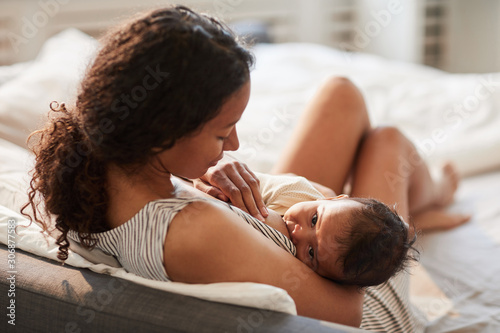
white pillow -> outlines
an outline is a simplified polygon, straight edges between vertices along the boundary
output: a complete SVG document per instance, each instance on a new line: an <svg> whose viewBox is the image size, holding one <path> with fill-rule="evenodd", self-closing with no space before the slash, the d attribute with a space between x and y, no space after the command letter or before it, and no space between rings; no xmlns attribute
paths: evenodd
<svg viewBox="0 0 500 333"><path fill-rule="evenodd" d="M26 147L26 140L29 134L43 124L44 116L49 110L49 105L51 101L68 102L68 97L73 98L76 94L78 83L91 57L95 53L96 41L87 35L75 29L68 29L49 39L44 45L37 59L28 65L23 72L12 79L0 85L0 137L16 144L22 147Z"/></svg>
<svg viewBox="0 0 500 333"><path fill-rule="evenodd" d="M0 161L0 204L19 213L20 208L28 201L27 192L29 181L28 171L31 167L33 160L32 155L26 150L12 143L2 139L0 139L0 156L4 156Z"/></svg>
<svg viewBox="0 0 500 333"><path fill-rule="evenodd" d="M22 73L25 69L31 65L30 61L23 63L18 63L8 66L0 66L0 86L9 81L13 79Z"/></svg>

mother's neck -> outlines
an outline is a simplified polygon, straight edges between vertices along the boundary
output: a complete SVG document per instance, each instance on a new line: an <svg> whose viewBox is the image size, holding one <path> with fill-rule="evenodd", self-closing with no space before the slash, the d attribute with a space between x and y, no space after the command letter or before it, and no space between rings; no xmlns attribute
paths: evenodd
<svg viewBox="0 0 500 333"><path fill-rule="evenodd" d="M136 214L149 202L155 200L174 197L174 186L172 182L170 173L147 166L134 172L129 171L115 165L111 164L107 166L107 192L109 200L108 202L107 219L111 229L126 222Z"/></svg>
<svg viewBox="0 0 500 333"><path fill-rule="evenodd" d="M144 194L157 197L158 199L172 197L174 192L174 186L171 180L171 175L168 171L157 168L149 164L140 168L134 168L133 170L129 170L113 165L109 165L107 172L108 180L108 184L117 189L121 189L127 192L132 188L136 191L139 191Z"/></svg>

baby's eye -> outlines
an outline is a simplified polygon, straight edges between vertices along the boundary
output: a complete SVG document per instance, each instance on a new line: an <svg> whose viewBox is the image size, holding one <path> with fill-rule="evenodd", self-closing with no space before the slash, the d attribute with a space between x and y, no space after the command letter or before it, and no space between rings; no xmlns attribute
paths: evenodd
<svg viewBox="0 0 500 333"><path fill-rule="evenodd" d="M311 225L314 227L316 225L317 221L317 214L315 213L312 218Z"/></svg>
<svg viewBox="0 0 500 333"><path fill-rule="evenodd" d="M314 249L311 247L309 247L308 253L310 257L311 260L315 259L314 258Z"/></svg>

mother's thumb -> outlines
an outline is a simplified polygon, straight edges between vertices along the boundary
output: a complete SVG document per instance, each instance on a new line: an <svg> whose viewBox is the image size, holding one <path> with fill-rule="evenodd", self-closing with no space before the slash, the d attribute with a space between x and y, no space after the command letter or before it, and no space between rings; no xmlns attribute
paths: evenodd
<svg viewBox="0 0 500 333"><path fill-rule="evenodd" d="M227 202L229 201L229 198L225 195L223 193L219 188L200 182L196 184L196 188L209 195L222 201Z"/></svg>

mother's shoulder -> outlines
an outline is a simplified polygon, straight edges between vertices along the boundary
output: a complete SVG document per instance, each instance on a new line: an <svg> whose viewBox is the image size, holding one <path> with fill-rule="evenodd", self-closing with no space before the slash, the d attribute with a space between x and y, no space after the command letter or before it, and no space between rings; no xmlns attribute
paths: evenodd
<svg viewBox="0 0 500 333"><path fill-rule="evenodd" d="M215 199L199 198L174 198L163 201L158 201L161 203L176 202L185 203L185 207L180 210L172 222L182 221L183 225L188 226L185 224L196 224L200 222L214 221L215 222L219 220L221 214L226 214L231 211L228 209L226 204Z"/></svg>
<svg viewBox="0 0 500 333"><path fill-rule="evenodd" d="M204 283L237 281L244 281L244 275L237 274L231 277L229 273L244 270L243 258L250 259L253 246L257 246L263 236L258 234L251 226L246 223L234 212L226 206L210 200L198 200L187 206L175 216L170 225L164 242L164 264L169 276L175 281L194 283ZM268 247L273 251L282 251L282 250L273 244Z"/></svg>

